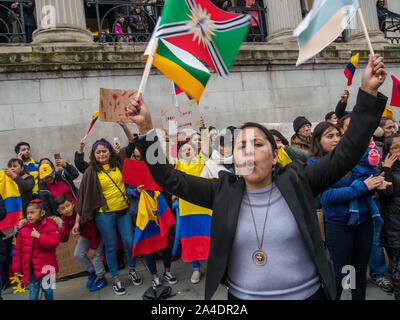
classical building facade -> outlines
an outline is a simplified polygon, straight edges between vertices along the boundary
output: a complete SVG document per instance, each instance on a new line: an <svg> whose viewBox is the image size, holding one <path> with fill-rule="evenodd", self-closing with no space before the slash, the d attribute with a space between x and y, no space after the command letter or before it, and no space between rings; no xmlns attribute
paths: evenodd
<svg viewBox="0 0 400 320"><path fill-rule="evenodd" d="M33 44L0 44L0 146L0 162L3 166L13 154L13 146L20 141L30 141L36 158L60 152L69 162L73 162L73 155L86 131L94 111L99 109L99 88L132 89L138 88L145 63L143 56L146 43L96 43L87 27L85 15L85 3L81 0L36 0L36 16L39 28L33 33ZM346 42L335 42L320 54L299 67L295 67L299 49L292 32L302 20L302 10L310 8L311 2L307 0L264 0L267 35L264 42L244 43L227 80L212 75L199 106L207 125L211 125L221 128L231 125L239 125L246 121L255 121L277 125L288 138L291 133L291 123L296 116L304 115L313 122L322 121L325 114L333 109L347 84L342 71L354 52L360 52L360 64L352 86L349 107L354 105L363 67L368 57L369 51L357 16L352 30L346 30ZM400 75L400 46L387 41L379 29L376 11L376 0L359 0L375 51L384 55L389 73ZM153 114L157 125L161 125L160 108L174 105L171 81L153 68L144 97ZM101 122L96 125L87 141L88 146L97 138L103 137L112 140L115 136L126 142L119 125ZM47 27L48 21L46 6L51 6L56 12L52 28ZM400 12L399 0L388 0L389 10ZM390 97L392 85L389 78L381 90Z"/></svg>

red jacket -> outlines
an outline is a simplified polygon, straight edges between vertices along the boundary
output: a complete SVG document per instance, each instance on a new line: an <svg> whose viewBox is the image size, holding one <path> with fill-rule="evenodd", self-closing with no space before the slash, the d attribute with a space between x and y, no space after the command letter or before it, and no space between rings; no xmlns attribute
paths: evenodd
<svg viewBox="0 0 400 320"><path fill-rule="evenodd" d="M26 286L30 276L30 264L32 263L34 273L37 279L39 279L50 272L43 269L46 266L51 266L55 268L55 272L58 273L58 266L56 256L56 249L61 240L61 235L59 231L62 223L59 218L51 217L45 217L38 227L37 223L32 224L24 219L20 221L20 227L22 224L17 236L17 240L14 252L12 266L14 273L18 272L23 274L22 280L25 286ZM32 237L31 233L34 227L41 235L38 239ZM58 218L58 224L56 221Z"/></svg>
<svg viewBox="0 0 400 320"><path fill-rule="evenodd" d="M97 249L99 245L101 238L96 226L93 220L88 220L81 229L80 237L81 236L89 239L89 245L90 249ZM61 218L63 222L63 226L61 230L61 242L68 242L70 234L72 229L75 224L76 216L76 211L72 216L68 217L61 214Z"/></svg>

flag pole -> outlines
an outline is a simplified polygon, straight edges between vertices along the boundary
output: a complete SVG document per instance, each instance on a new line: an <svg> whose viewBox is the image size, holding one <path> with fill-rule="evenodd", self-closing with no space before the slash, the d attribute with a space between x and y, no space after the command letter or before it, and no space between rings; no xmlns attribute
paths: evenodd
<svg viewBox="0 0 400 320"><path fill-rule="evenodd" d="M362 26L365 36L366 37L370 52L373 56L375 54L372 46L370 38L368 32L365 22L362 12L361 8L359 8L358 11L359 16Z"/></svg>
<svg viewBox="0 0 400 320"><path fill-rule="evenodd" d="M175 84L173 80L172 82L173 92L175 100L175 105L178 109L179 105L178 100L175 89Z"/></svg>
<svg viewBox="0 0 400 320"><path fill-rule="evenodd" d="M147 82L148 77L150 73L152 65L154 53L156 48L157 41L152 41L151 53L148 57L144 71L139 87L138 92L138 98L144 92Z"/></svg>
<svg viewBox="0 0 400 320"><path fill-rule="evenodd" d="M362 26L364 32L369 48L371 54L374 55L375 55L370 38L368 32L365 22L362 12L361 8L359 8L358 11L359 16ZM379 79L382 80L382 75L379 75Z"/></svg>

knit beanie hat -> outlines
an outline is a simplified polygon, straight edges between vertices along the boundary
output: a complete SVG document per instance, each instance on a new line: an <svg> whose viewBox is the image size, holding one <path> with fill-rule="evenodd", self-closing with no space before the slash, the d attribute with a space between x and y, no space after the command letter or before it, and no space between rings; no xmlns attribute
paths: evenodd
<svg viewBox="0 0 400 320"><path fill-rule="evenodd" d="M300 116L296 118L293 123L293 128L295 132L296 134L302 126L306 124L309 124L311 127L311 122L303 116Z"/></svg>

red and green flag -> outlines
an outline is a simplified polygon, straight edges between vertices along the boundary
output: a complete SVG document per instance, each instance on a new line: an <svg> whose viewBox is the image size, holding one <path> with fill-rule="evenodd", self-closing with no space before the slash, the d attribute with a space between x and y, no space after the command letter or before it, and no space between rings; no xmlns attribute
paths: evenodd
<svg viewBox="0 0 400 320"><path fill-rule="evenodd" d="M157 68L198 102L211 74L198 59L201 60L222 77L226 78L234 62L240 47L248 31L250 15L229 13L218 8L208 0L168 0L165 5L159 22L153 34L153 41L157 42L153 60L153 64ZM149 49L154 44L150 43L144 56L149 56Z"/></svg>

